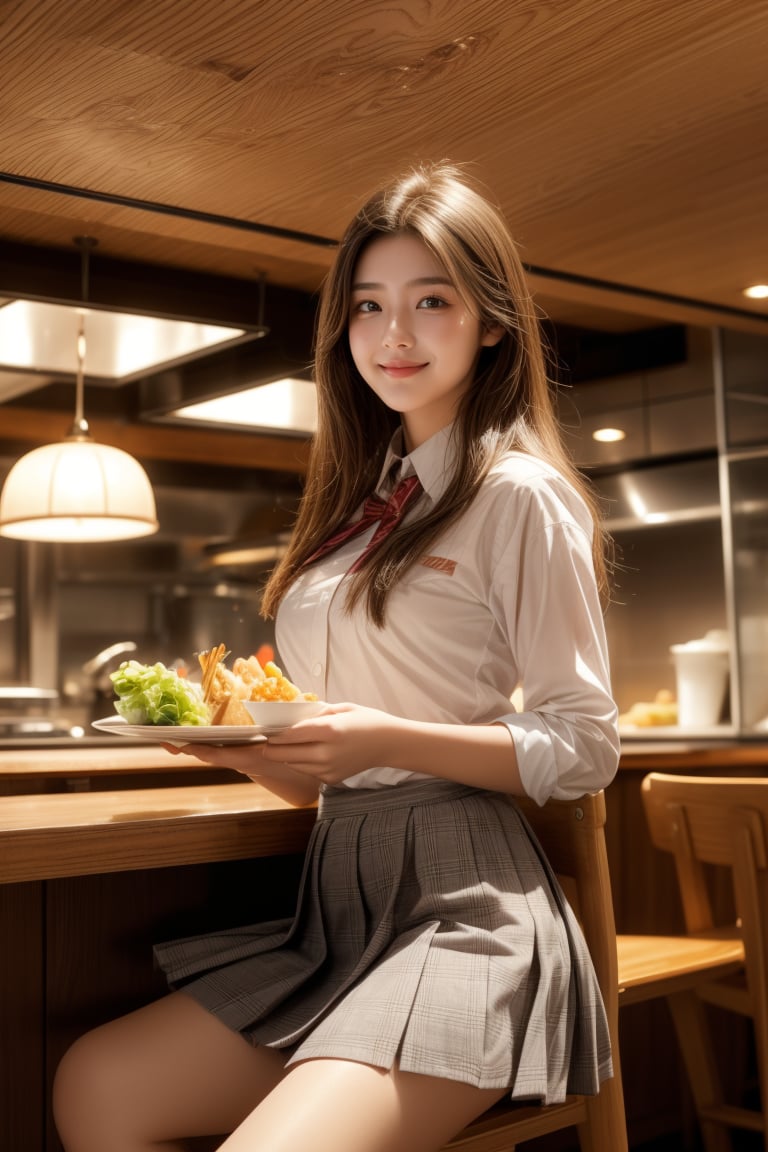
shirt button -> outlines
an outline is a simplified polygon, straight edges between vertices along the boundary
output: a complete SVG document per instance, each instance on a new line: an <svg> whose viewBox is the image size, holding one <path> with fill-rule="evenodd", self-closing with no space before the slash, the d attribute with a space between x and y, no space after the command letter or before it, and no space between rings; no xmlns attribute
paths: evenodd
<svg viewBox="0 0 768 1152"><path fill-rule="evenodd" d="M318 662L313 665L312 670L312 676L318 677L322 674L323 668L322 663Z"/></svg>

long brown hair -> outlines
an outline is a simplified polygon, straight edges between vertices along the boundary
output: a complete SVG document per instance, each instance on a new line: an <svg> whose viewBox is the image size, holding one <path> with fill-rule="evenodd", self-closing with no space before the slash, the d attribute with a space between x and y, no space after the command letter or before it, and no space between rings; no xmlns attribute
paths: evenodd
<svg viewBox="0 0 768 1152"><path fill-rule="evenodd" d="M387 408L360 376L353 362L347 337L353 273L364 246L376 237L406 232L417 235L444 266L467 306L489 329L500 325L505 333L495 346L482 348L474 381L461 402L453 429L456 440L456 471L453 481L434 509L391 532L351 579L348 605L365 596L370 619L382 626L388 592L405 571L425 554L433 540L466 510L492 466L509 450L519 450L550 462L579 491L592 511L595 527L593 550L595 571L601 592L608 592L606 542L596 501L586 481L573 466L561 439L540 325L517 249L501 212L473 186L456 166L444 163L417 167L373 195L356 214L344 234L322 292L315 336L315 377L318 405L318 425L311 451L303 496L289 548L267 581L262 602L262 614L272 617L298 570L319 545L348 520L377 483L390 438L401 422L398 414Z"/></svg>

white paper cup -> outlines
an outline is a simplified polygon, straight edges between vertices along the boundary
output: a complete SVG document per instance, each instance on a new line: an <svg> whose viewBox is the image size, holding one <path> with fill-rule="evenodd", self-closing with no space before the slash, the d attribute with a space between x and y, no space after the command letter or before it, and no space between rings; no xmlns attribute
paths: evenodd
<svg viewBox="0 0 768 1152"><path fill-rule="evenodd" d="M673 646L671 650L675 665L677 686L678 726L686 728L707 728L718 724L723 710L728 682L729 664L729 651L713 644L707 646L707 639Z"/></svg>

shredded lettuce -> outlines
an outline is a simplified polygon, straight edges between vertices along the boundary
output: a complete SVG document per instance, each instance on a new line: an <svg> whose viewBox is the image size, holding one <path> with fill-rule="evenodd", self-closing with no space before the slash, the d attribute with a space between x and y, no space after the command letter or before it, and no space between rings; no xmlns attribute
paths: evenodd
<svg viewBox="0 0 768 1152"><path fill-rule="evenodd" d="M200 686L178 675L163 664L146 665L133 660L122 662L117 670L110 675L118 699L114 704L116 710L129 724L142 725L170 725L193 726L210 724L210 709L203 699Z"/></svg>

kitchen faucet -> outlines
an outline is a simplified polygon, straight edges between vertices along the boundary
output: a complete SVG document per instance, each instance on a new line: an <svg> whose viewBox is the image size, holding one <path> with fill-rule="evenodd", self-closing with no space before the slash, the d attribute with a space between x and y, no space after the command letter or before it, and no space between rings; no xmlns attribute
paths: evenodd
<svg viewBox="0 0 768 1152"><path fill-rule="evenodd" d="M114 658L137 650L137 644L133 641L128 640L115 643L107 647L83 664L81 670L90 680L94 687L100 687L100 675Z"/></svg>
<svg viewBox="0 0 768 1152"><path fill-rule="evenodd" d="M121 641L104 648L80 667L87 680L88 685L86 697L90 720L99 719L107 703L113 699L113 687L108 671L110 664L120 657L137 649L137 644L132 641Z"/></svg>

